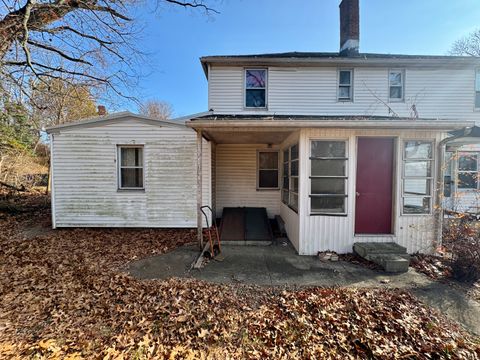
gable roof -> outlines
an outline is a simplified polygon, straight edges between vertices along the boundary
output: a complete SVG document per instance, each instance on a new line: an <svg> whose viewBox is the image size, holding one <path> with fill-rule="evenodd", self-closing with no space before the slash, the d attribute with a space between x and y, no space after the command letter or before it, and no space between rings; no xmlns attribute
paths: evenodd
<svg viewBox="0 0 480 360"><path fill-rule="evenodd" d="M93 127L100 126L117 122L127 118L132 118L142 122L160 126L176 126L185 127L185 121L193 117L205 115L205 113L200 113L174 119L170 120L161 120L127 111L109 114L104 116L98 116L74 122L67 123L46 128L46 133L56 133L64 129Z"/></svg>
<svg viewBox="0 0 480 360"><path fill-rule="evenodd" d="M480 65L480 58L471 56L422 55L392 54L370 53L360 53L346 56L337 52L286 52L282 53L269 53L245 55L218 55L201 57L200 61L206 75L208 75L208 64L244 65L252 64L259 65L278 65L287 66L331 64L343 65L354 64L374 65L417 66L455 66Z"/></svg>

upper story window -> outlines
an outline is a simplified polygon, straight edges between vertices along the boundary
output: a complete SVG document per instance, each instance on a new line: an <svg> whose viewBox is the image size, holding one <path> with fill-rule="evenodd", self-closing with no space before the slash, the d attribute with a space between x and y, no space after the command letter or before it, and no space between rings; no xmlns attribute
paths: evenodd
<svg viewBox="0 0 480 360"><path fill-rule="evenodd" d="M475 84L475 107L476 109L480 109L480 68L478 69L476 69Z"/></svg>
<svg viewBox="0 0 480 360"><path fill-rule="evenodd" d="M257 184L258 189L278 189L279 177L279 155L278 151L273 151L259 150L257 154L258 157L257 162L258 163Z"/></svg>
<svg viewBox="0 0 480 360"><path fill-rule="evenodd" d="M267 69L245 69L245 108L266 108L266 96L267 74Z"/></svg>
<svg viewBox="0 0 480 360"><path fill-rule="evenodd" d="M118 146L118 189L144 189L144 175L143 146Z"/></svg>
<svg viewBox="0 0 480 360"><path fill-rule="evenodd" d="M338 101L353 101L353 69L340 69L338 73Z"/></svg>
<svg viewBox="0 0 480 360"><path fill-rule="evenodd" d="M396 69L397 70L389 70L389 97L390 101L403 101L404 97L404 71Z"/></svg>

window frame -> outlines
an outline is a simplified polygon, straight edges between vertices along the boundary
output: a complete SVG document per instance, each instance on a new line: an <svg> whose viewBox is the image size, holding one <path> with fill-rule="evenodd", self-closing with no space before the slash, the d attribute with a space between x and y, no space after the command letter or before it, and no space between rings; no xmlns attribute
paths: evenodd
<svg viewBox="0 0 480 360"><path fill-rule="evenodd" d="M455 181L457 189L457 191L466 192L476 192L480 190L480 152L474 151L457 151L457 161ZM464 156L469 153L476 156L477 164L477 168L475 171L469 170L460 170L460 156ZM459 186L460 182L459 177L460 173L472 173L476 175L476 180L477 184L476 188L463 188Z"/></svg>
<svg viewBox="0 0 480 360"><path fill-rule="evenodd" d="M352 68L338 68L337 71L337 102L354 102L354 69ZM347 84L341 84L340 81L341 78L340 73L343 72L350 72L350 84L346 85ZM340 88L341 86L346 87L344 86L349 86L350 91L349 92L349 98L344 98L340 97Z"/></svg>
<svg viewBox="0 0 480 360"><path fill-rule="evenodd" d="M294 212L298 213L299 203L300 199L299 195L300 185L300 154L299 141L293 144L282 150L282 163L281 190L281 199L282 203L289 207ZM291 151L294 146L298 147L297 148L298 154L297 158L293 160L298 163L298 174L293 176L291 175L292 163L292 151ZM285 176L284 172L284 168L285 164L288 164L287 168L288 174L288 189L284 188L284 180L283 182ZM296 192L292 190L293 188L293 178L297 178L298 189ZM297 196L297 207L292 205L292 200L293 196ZM287 191L288 202L284 202L284 192ZM287 151L288 153L288 159L286 162L285 159L284 152Z"/></svg>
<svg viewBox="0 0 480 360"><path fill-rule="evenodd" d="M117 164L117 191L145 191L145 152L144 148L145 148L143 144L117 144L116 158ZM142 168L142 187L122 187L121 178L121 172L122 168L129 168L133 169ZM142 150L142 166L122 166L121 163L122 158L121 151L124 148L138 148Z"/></svg>
<svg viewBox="0 0 480 360"><path fill-rule="evenodd" d="M309 140L309 212L310 216L348 216L348 206L349 164L349 139L341 138L334 139L334 138L313 138ZM344 160L345 164L345 176L316 176L312 175L312 160ZM313 157L311 152L312 150L312 143L316 141L327 142L345 142L345 157L341 158L335 157ZM344 179L345 193L344 195L338 194L312 194L312 179L318 179L327 178ZM325 197L341 197L342 195L344 199L344 212L340 212L336 213L334 212L312 211L311 200L314 197L318 198Z"/></svg>
<svg viewBox="0 0 480 360"><path fill-rule="evenodd" d="M433 210L435 198L434 193L435 189L434 187L436 166L435 159L435 139L402 139L402 148L401 146L402 155L401 174L402 172L401 186L400 212L402 216L428 216L433 214ZM422 158L406 158L406 142L419 142L431 144L432 150L432 155L430 159ZM430 195L405 195L405 179L425 179L429 181L430 185ZM423 198L428 197L430 201L429 211L424 213L409 213L404 211L404 198L416 197ZM430 163L430 176L410 176L406 177L405 172L405 165L407 161L426 161Z"/></svg>
<svg viewBox="0 0 480 360"><path fill-rule="evenodd" d="M405 69L397 68L392 68L388 70L388 96L389 102L398 102L400 103L405 102L405 76L406 72ZM392 72L396 72L401 74L401 98L393 98L390 96L391 92L390 91L392 87L400 87L397 85L391 85L391 83L390 76Z"/></svg>
<svg viewBox="0 0 480 360"><path fill-rule="evenodd" d="M473 103L474 107L474 111L480 111L480 106L477 106L476 101L476 97L478 92L480 96L480 83L477 84L477 73L480 78L480 67L476 67L474 73L474 80L473 84L474 88ZM477 89L477 85L479 89L478 91Z"/></svg>
<svg viewBox="0 0 480 360"><path fill-rule="evenodd" d="M279 150L273 149L257 149L257 163L256 178L257 176L256 183L256 189L257 191L272 190L279 190L280 188L280 154ZM277 172L277 187L260 187L260 171L262 170L276 170ZM275 169L260 169L260 153L277 153L277 168Z"/></svg>
<svg viewBox="0 0 480 360"><path fill-rule="evenodd" d="M269 73L268 68L264 68L261 67L257 68L244 68L243 75L243 107L244 109L253 110L266 110L268 107L268 78L269 80L268 71ZM265 87L261 88L247 88L247 77L246 72L249 71L260 71L258 70L265 71ZM264 90L265 92L265 105L262 107L257 107L247 106L247 90L250 90L248 89L257 90Z"/></svg>

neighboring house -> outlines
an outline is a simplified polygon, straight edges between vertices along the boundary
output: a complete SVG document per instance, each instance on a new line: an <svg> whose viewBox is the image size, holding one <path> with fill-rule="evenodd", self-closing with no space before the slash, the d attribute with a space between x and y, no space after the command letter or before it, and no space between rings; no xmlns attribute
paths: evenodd
<svg viewBox="0 0 480 360"><path fill-rule="evenodd" d="M449 131L473 125L479 120L480 101L476 104L475 82L480 60L470 57L359 54L359 18L358 0L343 0L340 6L341 28L341 47L339 53L294 53L203 57L201 62L208 81L208 113L188 117L187 121L161 122L130 114L122 114L81 123L52 128L53 226L150 226L189 227L199 223L198 206L206 204L213 206L218 218L228 207L265 207L270 218L280 215L284 221L288 236L298 253L312 255L324 250L351 252L353 243L359 241L393 241L406 247L409 252L431 252L439 236L438 204L442 201L438 187L443 185L441 163L445 145L442 141Z"/></svg>

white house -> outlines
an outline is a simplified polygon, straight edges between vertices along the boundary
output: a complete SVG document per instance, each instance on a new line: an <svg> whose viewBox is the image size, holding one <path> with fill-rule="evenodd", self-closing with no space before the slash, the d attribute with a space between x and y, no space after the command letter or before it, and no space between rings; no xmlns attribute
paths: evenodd
<svg viewBox="0 0 480 360"><path fill-rule="evenodd" d="M208 82L208 112L190 117L185 121L163 122L130 114L122 114L49 129L52 139L52 213L54 226L105 226L190 227L201 224L199 206L212 205L217 217L222 217L225 209L244 207L266 208L269 218L281 215L289 238L299 254L315 254L319 251L351 252L353 243L359 241L385 242L392 241L404 246L411 252L431 252L439 236L439 212L435 210L442 201L443 177L441 165L448 131L474 125L480 118L480 60L470 57L368 54L358 53L359 35L358 0L343 0L340 6L341 44L339 53L293 53L204 57L200 59Z"/></svg>

